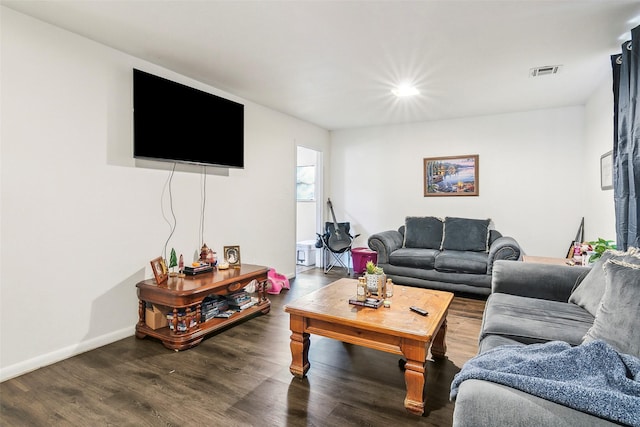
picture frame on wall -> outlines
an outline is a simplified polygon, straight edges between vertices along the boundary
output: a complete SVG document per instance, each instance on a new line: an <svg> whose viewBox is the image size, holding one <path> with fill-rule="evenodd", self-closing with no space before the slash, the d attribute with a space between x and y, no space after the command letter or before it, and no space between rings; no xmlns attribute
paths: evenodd
<svg viewBox="0 0 640 427"><path fill-rule="evenodd" d="M234 246L224 246L223 250L224 254L224 258L230 267L238 267L241 265L240 258L240 247L236 245Z"/></svg>
<svg viewBox="0 0 640 427"><path fill-rule="evenodd" d="M168 269L164 260L162 257L158 257L150 261L151 266L153 274L157 284L162 284L168 280Z"/></svg>
<svg viewBox="0 0 640 427"><path fill-rule="evenodd" d="M601 188L603 190L613 189L613 167L612 150L601 156L600 161Z"/></svg>
<svg viewBox="0 0 640 427"><path fill-rule="evenodd" d="M423 158L424 186L424 197L437 196L479 196L479 155L470 155L450 156Z"/></svg>

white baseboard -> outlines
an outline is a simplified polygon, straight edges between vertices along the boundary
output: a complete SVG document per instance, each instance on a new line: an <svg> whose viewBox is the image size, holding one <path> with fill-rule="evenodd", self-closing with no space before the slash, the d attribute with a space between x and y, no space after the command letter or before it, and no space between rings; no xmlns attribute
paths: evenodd
<svg viewBox="0 0 640 427"><path fill-rule="evenodd" d="M81 342L77 344L60 349L5 367L0 368L0 382L16 377L54 363L64 360L68 358L131 336L135 333L135 327L128 327L120 330Z"/></svg>

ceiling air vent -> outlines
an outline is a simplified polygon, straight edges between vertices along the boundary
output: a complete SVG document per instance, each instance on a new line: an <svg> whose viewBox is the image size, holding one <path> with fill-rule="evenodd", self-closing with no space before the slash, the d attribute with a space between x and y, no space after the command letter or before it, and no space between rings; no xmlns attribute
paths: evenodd
<svg viewBox="0 0 640 427"><path fill-rule="evenodd" d="M561 65L557 65L555 66L546 66L538 67L530 69L530 77L534 77L541 76L556 74L559 72L560 66Z"/></svg>

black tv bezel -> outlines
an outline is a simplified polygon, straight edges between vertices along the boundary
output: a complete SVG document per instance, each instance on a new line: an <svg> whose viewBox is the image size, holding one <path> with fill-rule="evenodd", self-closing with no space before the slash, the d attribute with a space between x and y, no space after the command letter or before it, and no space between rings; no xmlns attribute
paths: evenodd
<svg viewBox="0 0 640 427"><path fill-rule="evenodd" d="M244 105L220 96L138 69L133 67L132 91L133 105L132 111L133 121L133 157L137 159L204 166L239 169L244 169ZM136 89L136 79L145 79L145 84L155 84L159 86L158 90L167 90L181 92L181 96L194 96L205 99L217 108L228 106L225 110L227 114L235 109L233 120L237 121L234 136L236 143L233 158L227 157L229 148L222 145L210 152L219 154L214 158L209 156L205 158L191 155L197 152L196 148L192 142L190 155L182 156L173 154L166 155L167 144L174 142L164 140L159 143L159 150L155 153L148 150L148 143L143 150L139 144L141 136L140 134L141 128L135 126L142 120L140 115L136 116L136 106L142 94L140 88ZM225 133L222 129L219 133Z"/></svg>

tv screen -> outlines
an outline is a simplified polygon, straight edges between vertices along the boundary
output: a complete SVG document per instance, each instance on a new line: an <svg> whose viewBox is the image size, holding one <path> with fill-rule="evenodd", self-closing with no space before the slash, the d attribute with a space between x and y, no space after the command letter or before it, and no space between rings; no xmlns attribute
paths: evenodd
<svg viewBox="0 0 640 427"><path fill-rule="evenodd" d="M244 105L137 69L133 69L133 102L134 154L135 158L235 168L244 168Z"/></svg>

